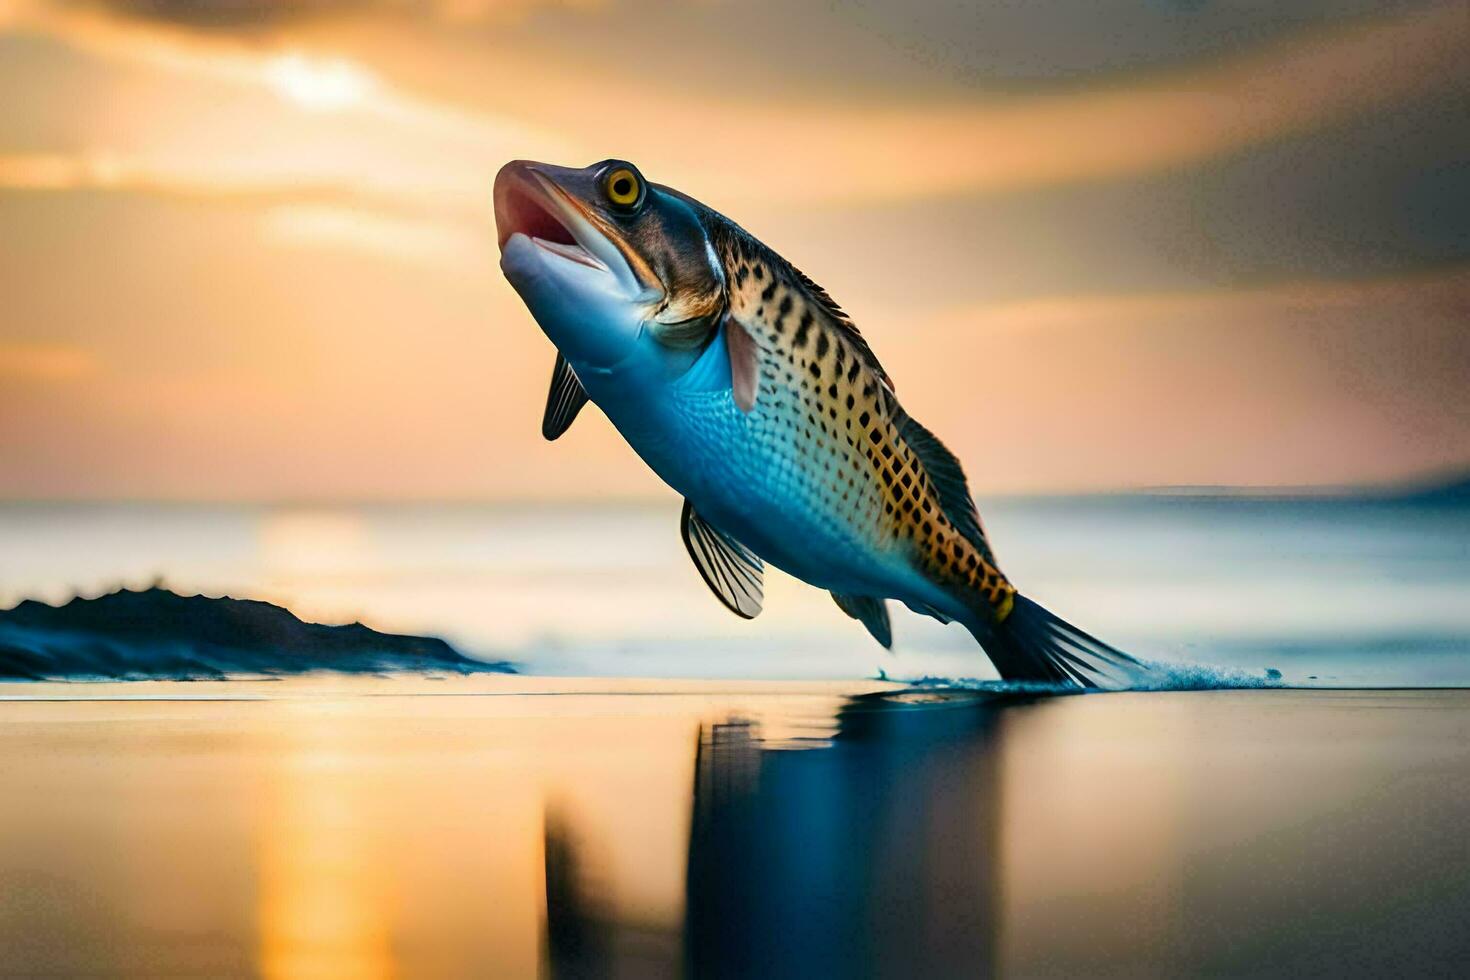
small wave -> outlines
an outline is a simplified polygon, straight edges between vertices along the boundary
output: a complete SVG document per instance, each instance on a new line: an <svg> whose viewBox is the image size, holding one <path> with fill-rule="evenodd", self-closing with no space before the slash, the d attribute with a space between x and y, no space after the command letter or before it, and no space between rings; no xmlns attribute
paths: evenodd
<svg viewBox="0 0 1470 980"><path fill-rule="evenodd" d="M907 686L906 690L921 691L958 691L991 693L1002 695L1054 695L1078 693L1079 689L1075 686L1051 682L994 680L970 678L952 678L927 675L919 678L897 681Z"/></svg>
<svg viewBox="0 0 1470 980"><path fill-rule="evenodd" d="M1141 661L1139 667L1117 683L1101 687L1102 691L1125 692L1146 692L1264 689L1287 687L1279 670L1267 668L1259 675L1239 669L1209 665L1181 664ZM1056 695L1084 693L1074 686L1053 683L925 676L901 682L911 689L941 691L973 691L1009 695Z"/></svg>
<svg viewBox="0 0 1470 980"><path fill-rule="evenodd" d="M1285 686L1280 670L1269 668L1259 675L1239 669L1199 664L1172 664L1146 661L1140 663L1144 670L1137 672L1122 690L1137 691L1191 691L1280 688Z"/></svg>

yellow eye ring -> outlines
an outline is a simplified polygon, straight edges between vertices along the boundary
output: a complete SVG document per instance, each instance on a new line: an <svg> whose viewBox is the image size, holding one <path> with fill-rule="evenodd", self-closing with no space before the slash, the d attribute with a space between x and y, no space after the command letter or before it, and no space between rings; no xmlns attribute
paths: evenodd
<svg viewBox="0 0 1470 980"><path fill-rule="evenodd" d="M641 194L641 182L636 173L627 167L619 167L609 171L604 180L604 190L610 202L619 207L630 207L636 204Z"/></svg>

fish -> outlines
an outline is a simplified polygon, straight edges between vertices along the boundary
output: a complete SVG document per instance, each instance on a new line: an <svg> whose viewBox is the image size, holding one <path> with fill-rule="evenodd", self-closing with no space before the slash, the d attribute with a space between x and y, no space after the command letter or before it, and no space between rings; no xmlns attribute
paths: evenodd
<svg viewBox="0 0 1470 980"><path fill-rule="evenodd" d="M542 422L543 437L553 440L565 433L589 401L596 404L639 457L684 500L679 526L686 550L709 589L734 614L752 620L762 611L766 563L830 594L838 607L888 650L894 644L888 602L969 630L1004 680L1094 688L1142 665L1133 657L1059 618L1019 592L1002 571L986 535L961 464L939 439L902 408L894 383L851 318L823 288L737 223L681 191L648 181L628 160L609 159L580 169L522 160L508 162L495 177L493 199L502 272L557 352Z"/></svg>

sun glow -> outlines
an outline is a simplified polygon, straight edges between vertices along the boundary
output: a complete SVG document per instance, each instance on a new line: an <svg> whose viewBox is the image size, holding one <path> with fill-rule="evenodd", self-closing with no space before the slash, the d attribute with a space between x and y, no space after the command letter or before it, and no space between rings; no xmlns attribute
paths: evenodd
<svg viewBox="0 0 1470 980"><path fill-rule="evenodd" d="M272 88L283 98L309 109L319 111L336 111L360 105L379 85L371 73L345 60L332 58L316 58L300 53L288 53L273 58L265 65L265 77Z"/></svg>

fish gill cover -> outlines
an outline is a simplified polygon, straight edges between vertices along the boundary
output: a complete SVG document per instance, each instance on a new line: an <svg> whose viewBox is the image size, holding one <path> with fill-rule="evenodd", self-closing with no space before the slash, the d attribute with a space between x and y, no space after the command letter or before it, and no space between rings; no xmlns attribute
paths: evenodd
<svg viewBox="0 0 1470 980"><path fill-rule="evenodd" d="M380 632L361 624L327 625L305 622L286 609L266 602L225 597L185 596L156 586L141 590L122 589L96 598L76 597L57 607L30 599L0 613L0 679L37 680L79 678L138 679L183 679L220 678L234 674L292 674L315 670L366 673L390 671L516 672L511 663L476 660L465 656L442 639Z"/></svg>

